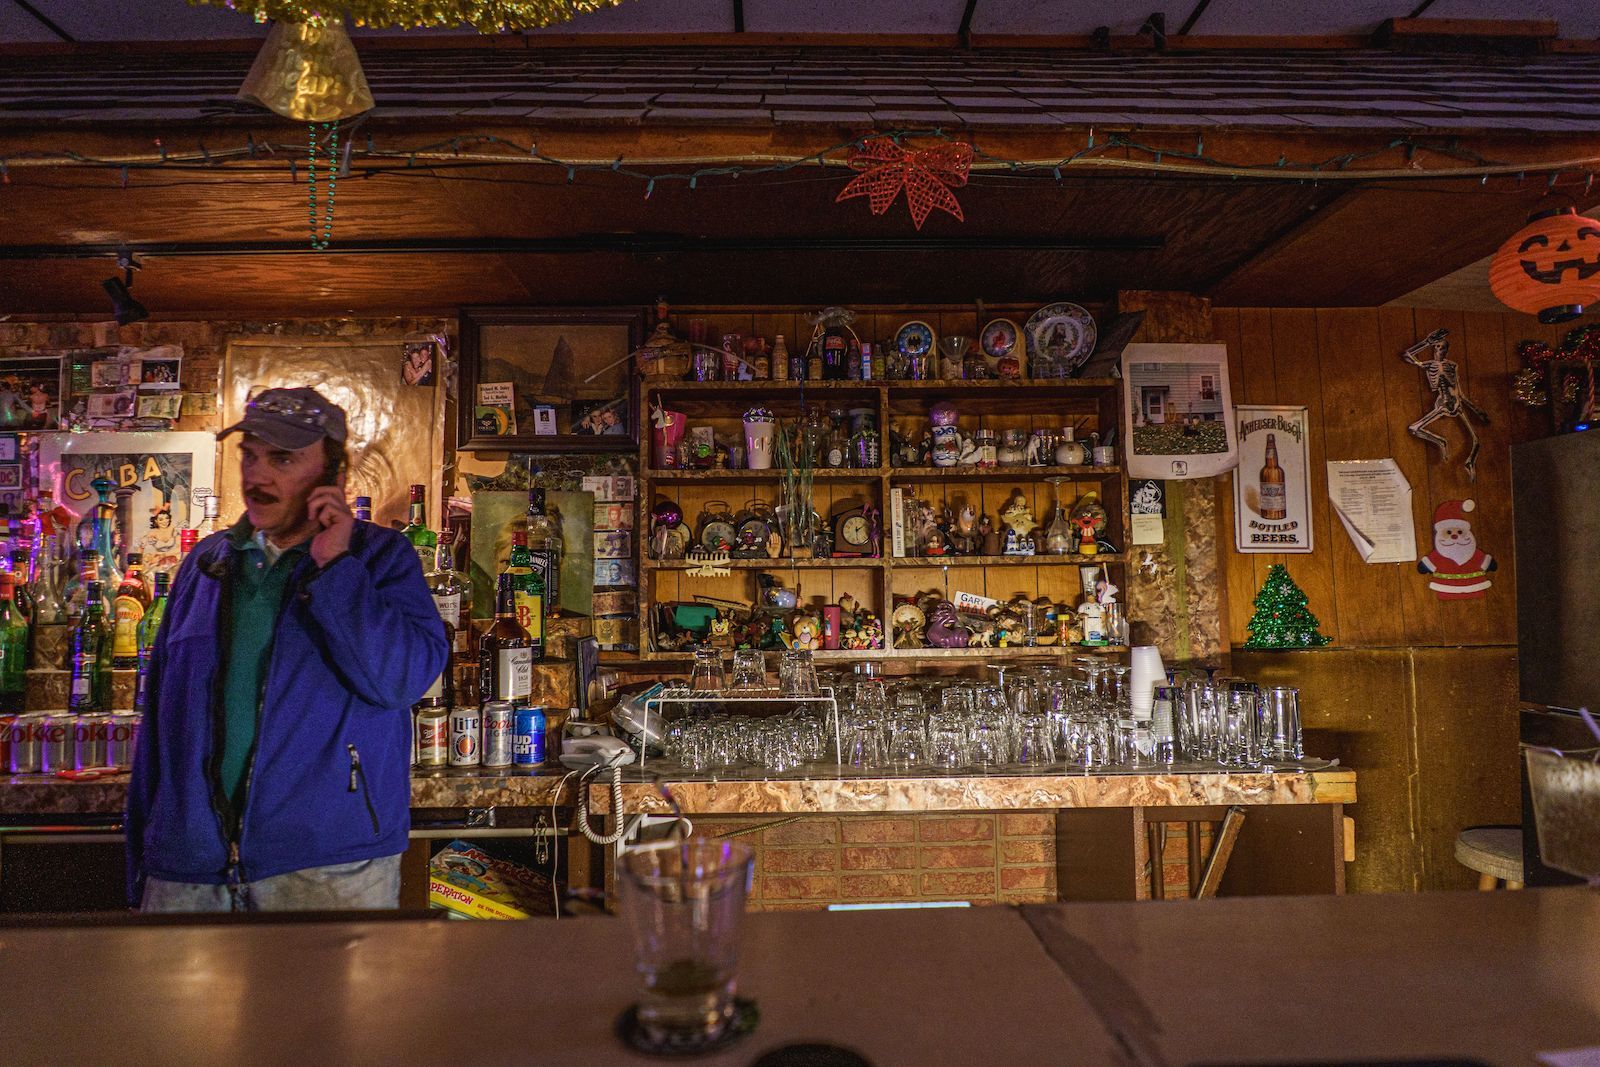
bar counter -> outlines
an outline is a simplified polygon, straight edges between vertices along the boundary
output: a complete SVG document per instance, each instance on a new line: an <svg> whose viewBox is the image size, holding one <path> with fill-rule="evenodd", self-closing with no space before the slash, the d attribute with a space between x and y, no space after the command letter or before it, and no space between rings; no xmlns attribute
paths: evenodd
<svg viewBox="0 0 1600 1067"><path fill-rule="evenodd" d="M1353 1061L1464 1057L1487 1063L1527 1064L1537 1052L1600 1045L1600 897L1586 888L1512 892L1202 901L1161 905L1081 904L905 912L760 914L748 916L738 984L762 1012L758 1029L735 1047L695 1064L748 1065L765 1052L793 1042L826 1042L853 1049L876 1067L1022 1063L1142 1064ZM288 921L268 916L193 926L148 919L125 927L4 929L0 976L12 1018L29 1020L6 1039L8 1064L169 1062L409 1064L467 1057L482 1063L643 1064L612 1036L612 1023L634 997L631 947L625 925L607 917L513 923ZM90 987L106 1010L63 1011Z"/></svg>

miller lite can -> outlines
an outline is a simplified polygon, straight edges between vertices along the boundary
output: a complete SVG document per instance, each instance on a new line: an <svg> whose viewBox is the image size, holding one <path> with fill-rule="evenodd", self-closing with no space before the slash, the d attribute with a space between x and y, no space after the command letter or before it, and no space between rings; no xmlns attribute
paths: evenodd
<svg viewBox="0 0 1600 1067"><path fill-rule="evenodd" d="M482 714L482 766L495 768L511 766L513 761L513 705L511 701L493 700L484 703Z"/></svg>
<svg viewBox="0 0 1600 1067"><path fill-rule="evenodd" d="M10 727L10 769L12 773L38 773L41 769L45 714L41 713L27 713L16 716Z"/></svg>
<svg viewBox="0 0 1600 1067"><path fill-rule="evenodd" d="M513 763L519 767L532 767L544 764L546 757L546 718L542 708L524 708L516 710L513 740Z"/></svg>
<svg viewBox="0 0 1600 1067"><path fill-rule="evenodd" d="M481 765L481 727L482 717L476 708L456 708L449 714L449 765L453 767L477 767Z"/></svg>
<svg viewBox="0 0 1600 1067"><path fill-rule="evenodd" d="M416 765L420 767L433 768L446 766L451 752L449 712L443 707L420 708L416 715L415 738Z"/></svg>
<svg viewBox="0 0 1600 1067"><path fill-rule="evenodd" d="M58 771L75 769L77 716L64 712L56 712L45 715L40 724L42 744L41 749L40 769L43 773L52 774Z"/></svg>

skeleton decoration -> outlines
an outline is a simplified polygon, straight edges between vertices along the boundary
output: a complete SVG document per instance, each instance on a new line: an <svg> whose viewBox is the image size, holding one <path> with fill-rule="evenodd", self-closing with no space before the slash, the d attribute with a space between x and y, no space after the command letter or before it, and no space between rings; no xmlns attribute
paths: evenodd
<svg viewBox="0 0 1600 1067"><path fill-rule="evenodd" d="M1403 359L1424 372L1427 383L1435 398L1432 410L1408 427L1408 431L1417 438L1440 449L1442 459L1449 459L1450 447L1447 439L1428 427L1445 418L1459 419L1471 443L1464 465L1470 478L1475 480L1475 463L1482 445L1472 425L1474 419L1486 426L1489 422L1488 415L1463 394L1457 362L1446 358L1449 345L1447 340L1448 330L1439 328L1408 348L1402 355ZM1421 354L1432 349L1432 358L1420 359Z"/></svg>

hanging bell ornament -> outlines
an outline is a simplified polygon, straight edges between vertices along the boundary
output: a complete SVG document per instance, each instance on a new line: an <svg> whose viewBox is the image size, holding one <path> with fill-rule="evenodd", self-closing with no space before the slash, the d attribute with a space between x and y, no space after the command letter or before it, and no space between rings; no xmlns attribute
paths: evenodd
<svg viewBox="0 0 1600 1067"><path fill-rule="evenodd" d="M240 98L261 104L283 117L306 122L334 122L354 117L374 108L374 102L355 49L339 19L319 19L304 23L274 23L239 92Z"/></svg>

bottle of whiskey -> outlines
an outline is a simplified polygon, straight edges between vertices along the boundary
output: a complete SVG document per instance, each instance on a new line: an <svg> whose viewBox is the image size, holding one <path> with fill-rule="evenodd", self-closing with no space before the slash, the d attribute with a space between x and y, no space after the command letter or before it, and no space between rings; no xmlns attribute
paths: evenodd
<svg viewBox="0 0 1600 1067"><path fill-rule="evenodd" d="M67 583L67 614L73 618L80 618L85 612L91 584L94 586L103 617L110 619L112 606L103 581L98 578L101 566L99 553L93 550L87 550L81 553L81 567L78 573L72 576Z"/></svg>
<svg viewBox="0 0 1600 1067"><path fill-rule="evenodd" d="M529 633L518 621L512 573L506 572L499 576L497 589L495 619L479 643L479 674L480 696L482 700L506 700L526 704L532 693L532 669L534 654Z"/></svg>
<svg viewBox="0 0 1600 1067"><path fill-rule="evenodd" d="M772 381L785 381L790 380L791 374L790 354L786 344L784 335L777 334L770 355Z"/></svg>
<svg viewBox="0 0 1600 1067"><path fill-rule="evenodd" d="M1259 513L1264 520L1281 520L1287 518L1287 502L1285 472L1279 464L1274 434L1267 434L1265 449L1265 463L1259 474Z"/></svg>
<svg viewBox="0 0 1600 1067"><path fill-rule="evenodd" d="M402 532L411 543L416 551L424 572L431 570L434 562L434 555L437 545L437 536L427 528L426 521L425 486L420 484L410 485L409 522Z"/></svg>
<svg viewBox="0 0 1600 1067"><path fill-rule="evenodd" d="M68 702L68 709L78 713L109 710L111 694L111 632L106 620L102 590L99 581L91 579L85 582L85 609L72 637L70 648L71 675Z"/></svg>
<svg viewBox="0 0 1600 1067"><path fill-rule="evenodd" d="M171 576L166 572L158 572L155 577L155 592L152 604L139 623L137 635L138 653L138 670L135 693L135 711L142 713L147 710L147 696L146 683L154 644L162 622L168 598Z"/></svg>
<svg viewBox="0 0 1600 1067"><path fill-rule="evenodd" d="M24 619L31 625L35 613L32 591L34 584L30 555L27 549L14 549L11 554L11 570L14 580L14 604Z"/></svg>
<svg viewBox="0 0 1600 1067"><path fill-rule="evenodd" d="M544 608L546 616L553 617L560 614L560 577L563 548L562 536L559 522L546 508L545 489L535 488L528 491L529 502L526 517L528 544L533 566L542 579Z"/></svg>
<svg viewBox="0 0 1600 1067"><path fill-rule="evenodd" d="M531 646L536 649L535 659L542 660L545 610L542 577L535 566L525 531L514 531L513 544L506 574L512 578L513 604L517 621L527 632Z"/></svg>
<svg viewBox="0 0 1600 1067"><path fill-rule="evenodd" d="M436 551L435 565L425 577L435 605L445 626L450 649L450 655L443 670L430 689L419 702L420 707L450 707L454 705L453 662L460 640L458 631L460 622L461 589L453 568L453 558L449 543L439 545Z"/></svg>
<svg viewBox="0 0 1600 1067"><path fill-rule="evenodd" d="M0 711L15 712L23 709L26 686L26 667L28 652L28 624L16 607L13 599L16 586L14 577L8 573L0 573Z"/></svg>
<svg viewBox="0 0 1600 1067"><path fill-rule="evenodd" d="M202 521L197 528L197 541L218 531L220 512L220 498L214 495L207 495L204 504Z"/></svg>
<svg viewBox="0 0 1600 1067"><path fill-rule="evenodd" d="M113 667L120 670L138 667L138 629L149 603L149 595L145 587L142 573L142 554L130 553L128 557L128 567L118 588L113 603Z"/></svg>

